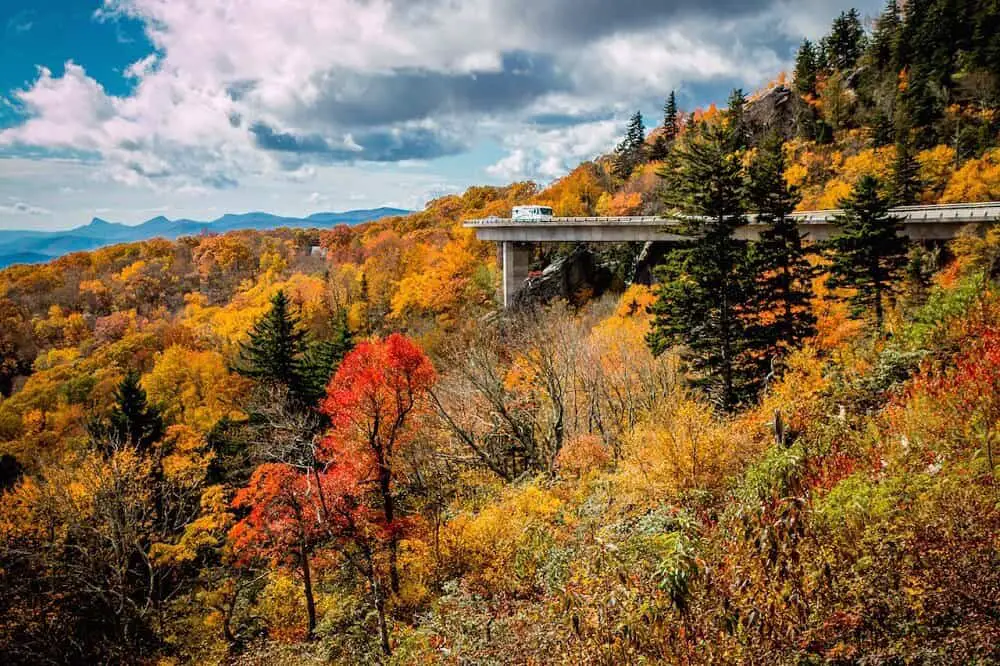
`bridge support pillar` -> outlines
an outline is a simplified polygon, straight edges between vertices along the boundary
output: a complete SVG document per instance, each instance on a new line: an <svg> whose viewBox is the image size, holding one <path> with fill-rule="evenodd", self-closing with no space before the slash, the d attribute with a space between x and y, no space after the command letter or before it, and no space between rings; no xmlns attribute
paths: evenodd
<svg viewBox="0 0 1000 666"><path fill-rule="evenodd" d="M504 308L512 307L516 295L522 288L528 277L532 254L530 245L511 241L503 241L500 246L503 271L502 302Z"/></svg>

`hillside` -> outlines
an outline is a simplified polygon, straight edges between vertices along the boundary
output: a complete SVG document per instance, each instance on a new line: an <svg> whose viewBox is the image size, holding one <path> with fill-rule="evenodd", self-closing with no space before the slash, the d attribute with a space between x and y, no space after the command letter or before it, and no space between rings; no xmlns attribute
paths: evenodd
<svg viewBox="0 0 1000 666"><path fill-rule="evenodd" d="M653 132L636 115L615 153L584 163L545 189L525 181L436 199L421 212L326 228L254 229L125 242L0 271L0 659L3 663L394 664L935 664L1000 662L1000 441L1000 229L971 227L950 243L915 243L899 236L889 211L896 203L1000 200L996 4L967 0L911 0L902 12L893 2L871 32L845 11L820 45L803 44L795 74L706 109L678 110L674 95ZM692 241L667 247L539 245L530 279L537 285L546 267L585 255L603 279L570 283L511 312L497 308L497 250L461 226L465 218L508 215L513 205L550 204L559 215L684 214ZM789 211L840 206L839 234L826 246L803 244ZM767 228L758 242L735 241L731 233L752 211ZM98 220L76 237L113 236L117 227ZM308 228L335 222L315 215Z"/></svg>
<svg viewBox="0 0 1000 666"><path fill-rule="evenodd" d="M316 213L304 218L281 217L265 213L227 214L213 221L203 222L183 219L172 220L159 216L137 225L125 225L94 218L89 224L66 231L48 232L5 230L0 232L0 269L16 263L40 263L73 252L93 250L117 243L133 242L155 238L175 239L184 236L208 233L217 234L237 230L267 230L281 228L320 228L346 224L357 224L391 216L405 215L410 211L392 208L369 209L337 213Z"/></svg>

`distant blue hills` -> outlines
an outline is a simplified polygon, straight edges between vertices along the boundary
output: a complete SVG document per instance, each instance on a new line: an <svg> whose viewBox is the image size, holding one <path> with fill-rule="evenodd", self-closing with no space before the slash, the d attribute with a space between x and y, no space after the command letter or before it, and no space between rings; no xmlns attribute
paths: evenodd
<svg viewBox="0 0 1000 666"><path fill-rule="evenodd" d="M207 222L186 219L172 220L159 216L138 225L126 225L95 218L87 225L64 231L47 232L35 231L0 230L0 268L16 264L42 263L72 252L87 251L114 244L139 241L158 237L172 239L204 233L223 233L236 230L267 230L281 228L323 228L344 224L353 225L388 217L408 214L412 211L387 207L372 209L316 213L304 218L278 216L266 213L227 214L215 220Z"/></svg>

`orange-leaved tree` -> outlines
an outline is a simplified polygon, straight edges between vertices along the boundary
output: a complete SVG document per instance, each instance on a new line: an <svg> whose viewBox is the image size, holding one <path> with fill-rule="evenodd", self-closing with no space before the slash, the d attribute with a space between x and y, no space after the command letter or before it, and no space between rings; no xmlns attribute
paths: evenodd
<svg viewBox="0 0 1000 666"><path fill-rule="evenodd" d="M230 530L230 538L239 563L246 566L255 560L264 560L273 566L297 568L302 578L308 618L307 636L311 636L316 627L316 609L313 592L310 556L325 540L330 531L329 514L324 510L323 497L324 486L328 486L333 479L325 474L312 475L298 471L290 465L281 463L268 463L260 466L255 470L247 486L236 493L232 506L237 509L248 509L249 513Z"/></svg>

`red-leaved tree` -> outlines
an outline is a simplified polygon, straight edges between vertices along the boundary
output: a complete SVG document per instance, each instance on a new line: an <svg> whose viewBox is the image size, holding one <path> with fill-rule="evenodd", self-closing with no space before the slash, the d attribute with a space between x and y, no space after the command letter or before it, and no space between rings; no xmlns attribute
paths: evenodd
<svg viewBox="0 0 1000 666"><path fill-rule="evenodd" d="M330 418L333 427L317 449L312 470L284 463L267 463L257 468L246 487L237 493L233 506L250 512L231 529L230 536L234 549L244 562L265 558L273 565L292 567L301 574L308 615L308 634L313 634L316 622L312 583L311 556L320 548L332 548L365 578L378 619L381 648L388 656L391 652L386 614L387 587L397 594L399 587L397 560L398 545L409 521L398 513L397 484L404 478L401 453L416 441L418 416L427 408L428 393L436 374L427 356L412 340L397 334L384 339L360 343L342 362L330 384L321 408Z"/></svg>
<svg viewBox="0 0 1000 666"><path fill-rule="evenodd" d="M360 343L343 361L328 387L327 397L322 404L322 410L330 417L333 427L323 446L324 454L335 464L349 459L359 474L355 486L374 488L362 501L380 510L388 539L390 587L395 594L399 591L397 557L398 543L405 524L397 513L396 486L402 475L401 452L415 440L417 418L428 406L428 392L436 378L433 366L421 348L409 338L394 333L384 340Z"/></svg>
<svg viewBox="0 0 1000 666"><path fill-rule="evenodd" d="M330 531L329 516L323 505L323 485L329 485L330 475L319 473L312 475L297 470L290 465L279 463L268 463L257 467L247 485L236 494L232 505L238 509L248 509L250 513L230 530L230 539L240 564L247 565L256 560L266 560L270 565L297 569L302 578L308 617L307 635L311 637L316 625L316 613L313 591L310 558L315 549L325 541ZM325 488L333 495L337 489Z"/></svg>

